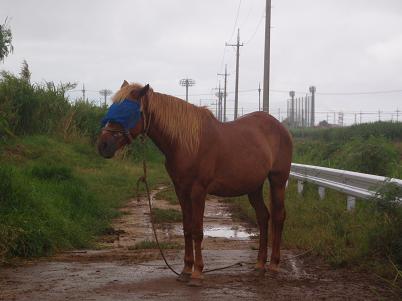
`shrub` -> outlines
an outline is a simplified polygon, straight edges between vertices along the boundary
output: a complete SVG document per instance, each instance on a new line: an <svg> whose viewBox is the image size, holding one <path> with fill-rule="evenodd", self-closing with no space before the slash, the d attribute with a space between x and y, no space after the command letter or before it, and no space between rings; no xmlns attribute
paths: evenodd
<svg viewBox="0 0 402 301"><path fill-rule="evenodd" d="M334 162L338 168L383 176L389 176L393 174L398 164L398 160L399 158L397 150L388 140L383 137L377 137L371 136L367 139L359 138L355 138L341 146L337 152L333 157Z"/></svg>

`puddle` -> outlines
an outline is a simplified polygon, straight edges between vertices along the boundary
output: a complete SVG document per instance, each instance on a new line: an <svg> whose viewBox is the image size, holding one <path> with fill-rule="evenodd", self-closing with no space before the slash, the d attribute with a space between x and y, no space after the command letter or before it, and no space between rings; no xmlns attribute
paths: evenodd
<svg viewBox="0 0 402 301"><path fill-rule="evenodd" d="M225 225L217 227L206 226L204 229L204 236L233 239L249 239L249 237L255 234L248 231L244 227L240 226L235 227L227 226L223 226Z"/></svg>

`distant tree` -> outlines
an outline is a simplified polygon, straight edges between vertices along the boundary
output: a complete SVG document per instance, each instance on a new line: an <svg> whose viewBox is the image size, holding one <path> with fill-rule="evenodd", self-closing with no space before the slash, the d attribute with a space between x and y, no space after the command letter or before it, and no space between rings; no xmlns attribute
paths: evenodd
<svg viewBox="0 0 402 301"><path fill-rule="evenodd" d="M4 22L0 27L0 61L4 61L5 57L6 57L11 53L12 53L14 49L12 43L12 34L11 30L8 25L8 19L6 18Z"/></svg>
<svg viewBox="0 0 402 301"><path fill-rule="evenodd" d="M322 127L326 128L330 127L330 124L325 120L323 120L319 122L318 127Z"/></svg>
<svg viewBox="0 0 402 301"><path fill-rule="evenodd" d="M29 83L30 83L31 73L29 69L29 66L26 60L24 58L22 65L20 73L20 78L24 80Z"/></svg>

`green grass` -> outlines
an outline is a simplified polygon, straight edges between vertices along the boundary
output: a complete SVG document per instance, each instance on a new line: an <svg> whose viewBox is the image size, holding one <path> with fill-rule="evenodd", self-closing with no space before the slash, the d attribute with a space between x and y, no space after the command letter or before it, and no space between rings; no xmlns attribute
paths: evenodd
<svg viewBox="0 0 402 301"><path fill-rule="evenodd" d="M365 123L346 127L332 128L315 128L293 129L290 130L294 138L309 138L317 140L332 141L347 141L353 138L361 138L366 139L372 136L379 137L384 137L392 141L402 141L402 122L390 122L378 121L380 122Z"/></svg>
<svg viewBox="0 0 402 301"><path fill-rule="evenodd" d="M168 223L181 222L182 220L182 214L179 210L168 208L170 209L152 208L153 219L155 223Z"/></svg>
<svg viewBox="0 0 402 301"><path fill-rule="evenodd" d="M346 210L346 196L335 191L327 190L325 200L319 200L317 190L314 185L305 184L303 195L297 193L296 183L291 181L287 190L286 203L287 218L285 222L282 247L287 248L312 249L313 254L320 255L329 263L337 267L347 266L352 267L356 266L376 273L393 280L396 271L391 262L400 270L402 266L402 208L389 201L402 192L396 188L390 189L389 195L384 194L383 200L378 202L371 200L358 200L355 210L351 212ZM243 220L256 224L256 219L254 211L248 201L247 197L226 200L232 208L234 216ZM267 192L264 199L268 199Z"/></svg>
<svg viewBox="0 0 402 301"><path fill-rule="evenodd" d="M307 164L336 168L372 174L389 177L402 178L402 123L390 122L377 122L365 124L356 125L340 128L333 128L325 129L321 128L291 129L294 139L293 162Z"/></svg>
<svg viewBox="0 0 402 301"><path fill-rule="evenodd" d="M178 199L173 186L171 185L168 186L168 187L157 193L155 197L160 200L165 200L169 202L169 204L174 205L178 205L179 203Z"/></svg>
<svg viewBox="0 0 402 301"><path fill-rule="evenodd" d="M154 241L145 240L138 243L133 246L129 246L128 249L131 250L153 249L158 249L158 246L156 242ZM180 249L183 247L179 244L174 242L159 242L161 249Z"/></svg>
<svg viewBox="0 0 402 301"><path fill-rule="evenodd" d="M66 143L60 140L43 136L29 136L0 144L0 263L5 262L14 256L27 257L48 255L63 249L83 248L92 246L96 236L101 233L118 214L117 209L129 198L133 196L136 180L142 173L141 165L133 163L131 159L121 160L117 159L107 160L100 157L93 146L86 142ZM159 162L148 162L148 176L151 187L167 182L167 174Z"/></svg>

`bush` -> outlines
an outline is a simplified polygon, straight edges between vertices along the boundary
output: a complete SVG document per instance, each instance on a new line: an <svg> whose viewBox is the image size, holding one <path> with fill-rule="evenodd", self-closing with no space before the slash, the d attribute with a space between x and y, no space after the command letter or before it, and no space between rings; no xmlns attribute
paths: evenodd
<svg viewBox="0 0 402 301"><path fill-rule="evenodd" d="M0 74L1 78L0 83L0 105L2 113L1 115L5 117L11 131L20 135L38 133L50 133L55 131L68 110L70 105L64 94L72 85L68 84L56 86L51 81L44 84L36 84L32 85L27 81L4 71Z"/></svg>
<svg viewBox="0 0 402 301"><path fill-rule="evenodd" d="M398 163L399 156L396 147L383 137L378 137L370 136L368 139L356 138L346 143L334 154L333 159L335 164L338 168L383 176L394 176Z"/></svg>
<svg viewBox="0 0 402 301"><path fill-rule="evenodd" d="M32 84L24 78L20 78L8 72L4 71L0 73L0 135L4 140L6 136L19 135L44 134L56 134L61 135L65 138L72 134L89 137L91 142L94 143L99 132L100 126L100 121L106 111L107 107L99 107L92 103L85 101L78 101L73 104L71 104L65 95L67 91L75 87L75 84L68 83L56 85L52 82L47 82L40 84Z"/></svg>
<svg viewBox="0 0 402 301"><path fill-rule="evenodd" d="M368 138L371 136L383 136L392 141L402 141L402 122L395 122L391 121L386 122L380 121L379 122L367 123L337 128L316 128L294 129L290 129L294 138L310 138L316 140L335 141L344 142L352 138Z"/></svg>
<svg viewBox="0 0 402 301"><path fill-rule="evenodd" d="M381 217L380 222L370 235L370 247L373 253L381 255L394 261L402 271L402 207L400 203L396 201L397 198L402 199L402 188L396 184L390 183L386 183L377 193L376 197L371 200L372 204L372 214Z"/></svg>

